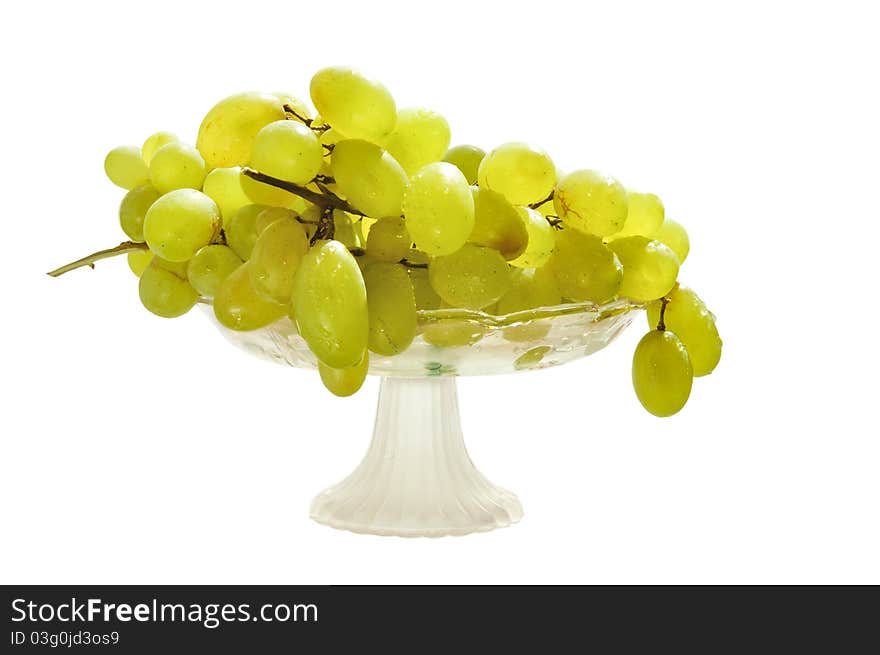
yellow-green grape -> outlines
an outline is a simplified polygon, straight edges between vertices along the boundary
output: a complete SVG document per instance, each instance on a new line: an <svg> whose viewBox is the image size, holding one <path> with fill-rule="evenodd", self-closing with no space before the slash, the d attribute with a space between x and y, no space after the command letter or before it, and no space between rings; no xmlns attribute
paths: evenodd
<svg viewBox="0 0 880 655"><path fill-rule="evenodd" d="M369 324L365 283L357 263L347 248L337 241L318 241L303 258L295 277L292 298L292 315L302 336L311 350L319 360L334 368L347 368L359 363L368 344Z"/></svg>
<svg viewBox="0 0 880 655"><path fill-rule="evenodd" d="M153 203L147 212L143 226L144 235L146 243L155 254L168 261L181 262L189 260L197 250L213 241L217 236L221 228L219 210L215 202L202 192L191 189L178 189L165 194Z"/></svg>
<svg viewBox="0 0 880 655"><path fill-rule="evenodd" d="M542 214L536 210L525 207L518 207L517 210L526 228L528 236L528 242L526 248L521 255L510 261L511 265L520 268L537 268L542 267L549 261L555 247L556 239L556 231Z"/></svg>
<svg viewBox="0 0 880 655"><path fill-rule="evenodd" d="M258 294L253 288L250 281L249 264L246 262L230 273L220 285L213 300L213 305L215 316L220 324L228 328L239 331L251 331L270 325L284 316L287 311L287 306L266 299Z"/></svg>
<svg viewBox="0 0 880 655"><path fill-rule="evenodd" d="M463 174L453 164L438 162L427 165L412 177L403 197L403 207L408 231L420 250L432 256L447 255L459 250L467 241L473 231L475 219L473 194Z"/></svg>
<svg viewBox="0 0 880 655"><path fill-rule="evenodd" d="M634 353L632 369L632 380L637 397L647 411L659 417L671 416L681 410L687 402L693 382L693 371L686 348L678 337L670 331L652 330L641 339Z"/></svg>
<svg viewBox="0 0 880 655"><path fill-rule="evenodd" d="M149 170L142 157L141 150L135 146L120 146L110 151L106 156L104 162L104 169L107 176L115 185L129 190L149 183L150 179Z"/></svg>
<svg viewBox="0 0 880 655"><path fill-rule="evenodd" d="M481 149L475 146L469 145L459 145L453 147L448 150L443 158L443 161L453 164L462 172L470 185L476 184L478 179L478 172L479 166L486 153Z"/></svg>
<svg viewBox="0 0 880 655"><path fill-rule="evenodd" d="M512 285L506 294L499 300L494 309L495 315L504 315L538 308L558 305L562 299L552 271L545 267L538 269L514 269L511 273ZM548 322L533 322L507 327L502 331L506 340L518 342L534 341L544 337L551 330Z"/></svg>
<svg viewBox="0 0 880 655"><path fill-rule="evenodd" d="M650 301L664 296L675 285L679 270L679 262L674 252L661 242L640 236L632 236L612 241L608 247L617 255L623 268L623 277L619 291L619 295L638 301Z"/></svg>
<svg viewBox="0 0 880 655"><path fill-rule="evenodd" d="M342 210L337 209L333 211L334 231L334 239L338 241L350 249L363 247L363 241L361 240L360 233L355 227L354 216Z"/></svg>
<svg viewBox="0 0 880 655"><path fill-rule="evenodd" d="M283 105L288 105L301 117L307 119L312 119L312 112L308 105L300 98L292 94L285 92L275 92L271 94L276 97ZM298 117L292 117L296 120L300 120Z"/></svg>
<svg viewBox="0 0 880 655"><path fill-rule="evenodd" d="M165 131L159 131L149 136L144 142L141 148L141 154L144 162L149 166L153 156L158 149L165 145L179 140L175 134Z"/></svg>
<svg viewBox="0 0 880 655"><path fill-rule="evenodd" d="M689 237L684 227L675 221L670 219L666 219L654 235L653 238L668 246L676 255L680 264L684 262L688 255L689 251Z"/></svg>
<svg viewBox="0 0 880 655"><path fill-rule="evenodd" d="M161 317L172 318L185 314L195 305L199 298L199 294L189 283L186 273L187 266L186 262L167 262L158 257L154 257L140 276L139 287L139 294L142 304L151 312Z"/></svg>
<svg viewBox="0 0 880 655"><path fill-rule="evenodd" d="M509 290L499 299L495 309L496 315L504 315L536 308L554 306L561 303L562 297L553 272L545 267L538 269L515 269L511 271L511 284Z"/></svg>
<svg viewBox="0 0 880 655"><path fill-rule="evenodd" d="M523 254L529 242L529 236L523 216L501 194L491 190L472 186L474 205L474 225L468 240L473 243L497 249L507 261L513 260Z"/></svg>
<svg viewBox="0 0 880 655"><path fill-rule="evenodd" d="M225 234L227 243L240 258L245 261L249 260L255 243L259 234L256 224L258 218L267 207L263 205L251 204L240 208L225 227Z"/></svg>
<svg viewBox="0 0 880 655"><path fill-rule="evenodd" d="M560 180L556 188L553 202L557 215L564 221L565 225L586 233L603 237L612 235L620 231L624 226L628 211L626 190L618 181L613 178L592 170L579 170L570 173Z"/></svg>
<svg viewBox="0 0 880 655"><path fill-rule="evenodd" d="M577 302L592 302L598 304L603 304L614 300L618 294L623 275L621 264L613 252L604 244L600 238L571 229L566 229L557 233L555 248L547 265L553 273L562 297Z"/></svg>
<svg viewBox="0 0 880 655"><path fill-rule="evenodd" d="M221 100L207 113L200 126L196 144L208 168L240 166L247 164L250 158L253 141L258 132L266 125L272 122L285 119L281 101L275 95L252 92L247 92L234 95Z"/></svg>
<svg viewBox="0 0 880 655"><path fill-rule="evenodd" d="M299 223L291 219L281 219L273 222L259 234L250 257L249 264L251 283L255 291L267 298L283 304L290 302L294 276L309 246L305 230Z"/></svg>
<svg viewBox="0 0 880 655"><path fill-rule="evenodd" d="M331 156L332 173L338 188L348 201L363 213L372 216L385 216L400 215L404 191L407 184L407 176L400 164L388 153L377 145L358 139L347 139L337 143Z"/></svg>
<svg viewBox="0 0 880 655"><path fill-rule="evenodd" d="M378 261L397 262L406 257L412 241L403 218L391 216L380 219L370 228L366 243L366 251Z"/></svg>
<svg viewBox="0 0 880 655"><path fill-rule="evenodd" d="M124 197L119 208L119 216L120 224L124 232L133 242L144 242L143 223L148 209L161 195L152 185L146 184L130 190Z"/></svg>
<svg viewBox="0 0 880 655"><path fill-rule="evenodd" d="M441 305L442 301L440 297L431 285L427 269L423 268L408 268L408 272L413 288L415 302L417 310L431 310L438 309Z"/></svg>
<svg viewBox="0 0 880 655"><path fill-rule="evenodd" d="M416 307L412 284L406 271L402 265L388 262L374 262L366 267L363 272L363 279L366 287L369 319L369 337L368 346L370 350L381 355L392 356L405 350L411 343L415 336L417 328Z"/></svg>
<svg viewBox="0 0 880 655"><path fill-rule="evenodd" d="M203 184L202 191L214 200L220 211L224 228L226 228L234 215L240 208L252 202L244 192L241 185L241 167L225 167L223 168L215 168L208 173Z"/></svg>
<svg viewBox="0 0 880 655"><path fill-rule="evenodd" d="M472 244L467 244L453 254L433 258L429 265L429 279L433 288L444 301L455 307L474 309L482 309L494 303L506 293L511 284L510 270L506 262L499 252L493 249Z"/></svg>
<svg viewBox="0 0 880 655"><path fill-rule="evenodd" d="M159 148L152 157L149 169L151 184L163 194L178 189L201 189L206 175L206 169L205 162L197 149L182 142L171 142Z"/></svg>
<svg viewBox="0 0 880 655"><path fill-rule="evenodd" d="M422 336L426 342L437 347L446 348L470 346L479 341L486 333L486 328L478 322L465 319L444 319L425 325L422 330Z"/></svg>
<svg viewBox="0 0 880 655"><path fill-rule="evenodd" d="M347 397L352 395L360 389L364 382L369 369L369 354L365 350L362 360L356 366L345 368L331 368L319 360L318 365L319 374L323 384L333 394L340 397Z"/></svg>
<svg viewBox="0 0 880 655"><path fill-rule="evenodd" d="M664 326L679 337L687 349L693 369L694 376L703 376L712 372L720 360L722 348L722 341L719 335L714 316L693 290L679 286L667 294L668 301L664 314ZM658 325L660 316L661 300L648 304L647 310L648 322L652 328Z"/></svg>
<svg viewBox="0 0 880 655"><path fill-rule="evenodd" d="M313 179L320 169L322 163L323 151L313 131L298 121L292 120L282 120L268 124L259 131L253 141L250 163L250 167L270 176L300 185L304 185ZM285 206L292 198L293 194L279 188L259 182L249 177L241 176L241 185L245 193L254 202L270 205Z"/></svg>
<svg viewBox="0 0 880 655"><path fill-rule="evenodd" d="M655 194L627 191L627 215L622 229L612 235L613 239L637 235L653 238L664 221L665 213L663 203Z"/></svg>
<svg viewBox="0 0 880 655"><path fill-rule="evenodd" d="M318 71L313 77L310 84L310 93L313 104L323 120L348 137L354 139L362 139L379 143L393 131L396 121L396 106L392 95L382 84L354 69L345 67L329 67Z"/></svg>
<svg viewBox="0 0 880 655"><path fill-rule="evenodd" d="M139 278L155 256L149 249L144 249L142 250L134 251L127 253L127 262L130 270Z"/></svg>
<svg viewBox="0 0 880 655"><path fill-rule="evenodd" d="M281 220L288 220L297 221L298 215L295 211L282 207L266 207L257 214L254 224L255 231L258 237L268 227L275 222Z"/></svg>
<svg viewBox="0 0 880 655"><path fill-rule="evenodd" d="M217 293L220 286L226 278L241 266L242 261L230 247L216 244L202 247L189 261L187 267L187 277L191 285L204 297L213 298Z"/></svg>
<svg viewBox="0 0 880 655"><path fill-rule="evenodd" d="M449 145L451 134L447 119L432 110L410 108L398 111L395 128L385 140L383 146L398 162L410 176L426 165L442 159Z"/></svg>
<svg viewBox="0 0 880 655"><path fill-rule="evenodd" d="M502 145L488 153L481 161L478 171L479 186L499 192L515 205L525 205L541 201L549 195L556 185L556 169L554 163L545 151L529 144L518 142L511 142Z"/></svg>

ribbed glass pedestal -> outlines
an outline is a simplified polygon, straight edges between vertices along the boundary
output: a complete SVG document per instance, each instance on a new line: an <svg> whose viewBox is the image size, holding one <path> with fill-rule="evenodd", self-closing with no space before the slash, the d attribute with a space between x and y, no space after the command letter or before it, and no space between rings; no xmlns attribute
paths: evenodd
<svg viewBox="0 0 880 655"><path fill-rule="evenodd" d="M313 501L310 514L315 521L336 528L362 533L408 537L436 537L486 531L510 525L522 518L522 506L514 494L489 482L474 466L464 445L457 399L455 377L382 378L375 428L368 452L356 470L343 481L319 494Z"/></svg>

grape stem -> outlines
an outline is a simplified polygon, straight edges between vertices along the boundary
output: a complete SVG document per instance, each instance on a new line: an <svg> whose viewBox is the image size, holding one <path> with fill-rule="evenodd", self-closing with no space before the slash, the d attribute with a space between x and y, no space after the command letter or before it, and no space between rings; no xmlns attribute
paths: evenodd
<svg viewBox="0 0 880 655"><path fill-rule="evenodd" d="M47 273L50 277L57 277L63 274L76 269L87 266L94 268L94 263L100 260L109 258L135 251L148 249L147 243L138 243L130 241L125 241L114 247L98 251Z"/></svg>
<svg viewBox="0 0 880 655"><path fill-rule="evenodd" d="M421 269L427 269L429 264L423 263L417 263L411 262L405 258L399 260L399 263L408 268Z"/></svg>
<svg viewBox="0 0 880 655"><path fill-rule="evenodd" d="M317 225L315 232L310 241L310 245L314 245L319 240L329 240L334 238L335 234L335 221L333 215L333 207L324 207Z"/></svg>
<svg viewBox="0 0 880 655"><path fill-rule="evenodd" d="M541 206L554 199L554 191L551 191L547 197L537 202L529 204L528 207L532 209L537 209Z"/></svg>
<svg viewBox="0 0 880 655"><path fill-rule="evenodd" d="M314 120L301 115L289 104L285 103L283 106L283 110L294 117L301 122L314 131L321 133L331 129L331 126L327 124L314 125Z"/></svg>
<svg viewBox="0 0 880 655"><path fill-rule="evenodd" d="M561 218L555 215L548 215L544 217L550 225L557 230L562 230L564 227Z"/></svg>
<svg viewBox="0 0 880 655"><path fill-rule="evenodd" d="M307 201L324 208L332 208L339 209L360 216L366 215L321 185L323 192L318 192L297 184L276 178L247 167L242 167L242 173L250 178L268 185L285 190Z"/></svg>
<svg viewBox="0 0 880 655"><path fill-rule="evenodd" d="M666 332L665 319L665 313L667 304L670 302L668 297L664 297L660 299L661 305L658 323L656 329L661 332Z"/></svg>

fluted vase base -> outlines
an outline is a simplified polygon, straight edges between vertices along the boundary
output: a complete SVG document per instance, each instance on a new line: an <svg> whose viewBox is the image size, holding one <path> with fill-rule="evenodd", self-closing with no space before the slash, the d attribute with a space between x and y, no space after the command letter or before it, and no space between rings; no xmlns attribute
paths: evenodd
<svg viewBox="0 0 880 655"><path fill-rule="evenodd" d="M464 445L457 400L455 377L437 377L421 378L382 378L377 415L372 441L365 457L356 470L343 481L319 494L312 503L310 514L313 520L335 528L361 533L407 537L437 537L485 531L508 526L520 520L523 512L520 502L514 494L489 482L474 466Z"/></svg>

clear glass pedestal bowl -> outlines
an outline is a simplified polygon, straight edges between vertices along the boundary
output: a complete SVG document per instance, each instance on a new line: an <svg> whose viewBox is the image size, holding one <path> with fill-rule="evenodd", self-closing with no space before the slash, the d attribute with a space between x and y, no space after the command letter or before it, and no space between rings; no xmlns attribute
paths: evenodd
<svg viewBox="0 0 880 655"><path fill-rule="evenodd" d="M487 375L533 370L559 365L594 353L612 342L630 323L641 305L620 299L603 307L588 303L566 304L500 316L459 309L419 311L419 334L407 350L390 358L371 353L369 374L382 376L373 439L360 465L345 479L320 493L311 503L310 518L331 527L362 533L407 537L461 535L508 526L522 519L523 509L515 494L493 484L476 469L465 448L458 407L455 378L460 375ZM228 340L252 354L290 366L317 369L317 361L291 321L285 318L267 327L252 332L236 332L215 323ZM214 320L212 308L206 305L206 313Z"/></svg>

